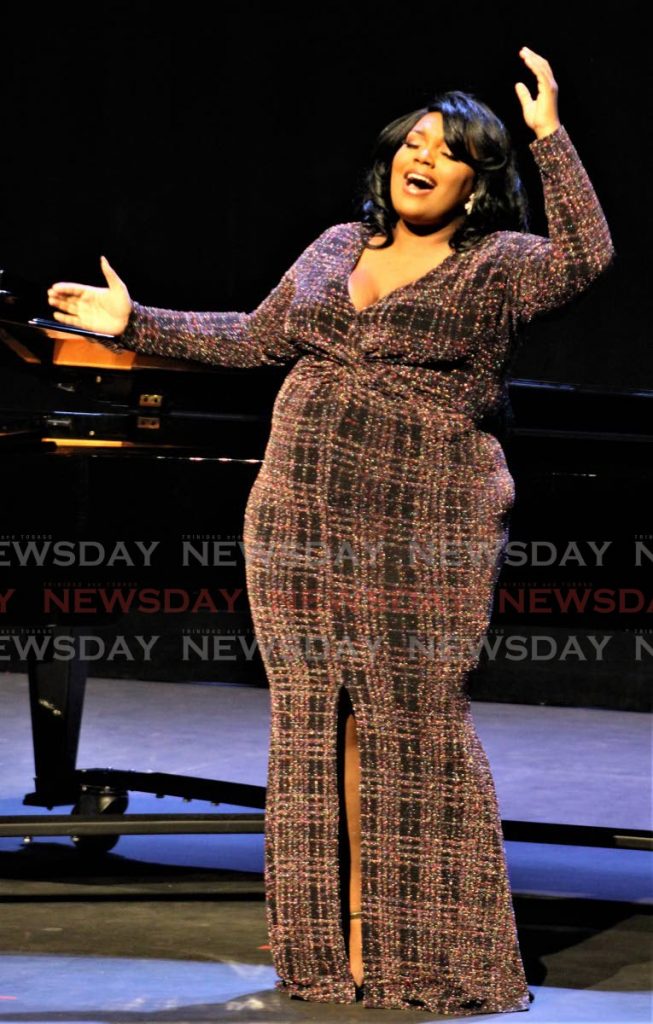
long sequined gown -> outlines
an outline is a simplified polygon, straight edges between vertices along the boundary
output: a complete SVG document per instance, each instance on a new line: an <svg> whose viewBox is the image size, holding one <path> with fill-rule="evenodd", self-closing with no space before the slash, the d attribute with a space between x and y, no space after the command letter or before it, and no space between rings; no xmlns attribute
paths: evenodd
<svg viewBox="0 0 653 1024"><path fill-rule="evenodd" d="M466 683L487 629L515 491L500 442L477 424L504 401L506 368L521 326L543 311L561 306L585 290L611 263L614 253L610 232L593 187L564 126L529 144L541 176L550 237L504 230L487 235L470 251L452 254L431 271L357 312L347 285L369 230L357 221L331 225L305 250L254 312L179 312L136 305L118 347L237 368L294 362L277 395L265 457L246 504L244 534L248 596L271 694L271 726L265 822L265 881L267 924L278 989L307 1000L352 1004L356 995L345 942L339 874L339 807L336 744L338 692L346 686L356 718L361 767L362 936L366 1007L417 1008L451 1015L528 1010L529 996L516 930L497 799L490 767L472 720Z"/></svg>

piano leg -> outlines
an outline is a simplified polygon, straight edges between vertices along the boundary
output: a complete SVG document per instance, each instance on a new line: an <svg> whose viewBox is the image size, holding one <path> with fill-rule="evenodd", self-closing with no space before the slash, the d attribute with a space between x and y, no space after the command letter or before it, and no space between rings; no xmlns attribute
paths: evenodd
<svg viewBox="0 0 653 1024"><path fill-rule="evenodd" d="M43 806L49 809L61 804L75 804L79 796L79 781L74 779L88 666L86 662L75 659L65 660L38 661L32 653L27 661L35 768L35 791L26 795L22 803L28 805ZM71 626L56 626L52 635L76 637L85 630Z"/></svg>

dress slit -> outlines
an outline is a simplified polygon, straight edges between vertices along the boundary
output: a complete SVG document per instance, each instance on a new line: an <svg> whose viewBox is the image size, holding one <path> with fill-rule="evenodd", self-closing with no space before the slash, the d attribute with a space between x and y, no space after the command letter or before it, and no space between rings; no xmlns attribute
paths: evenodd
<svg viewBox="0 0 653 1024"><path fill-rule="evenodd" d="M345 767L346 723L350 711L359 726L350 692L345 684L341 682L336 692L336 782L338 794L338 865L340 898L339 903L343 942L348 979L354 984L349 964L349 914L351 910L350 891L350 877L352 864L351 849L348 832L348 823L346 807ZM357 727L357 742L360 757L360 733ZM361 890L361 907L364 895ZM362 875L362 850L361 852L361 877ZM362 771L359 786L362 786Z"/></svg>
<svg viewBox="0 0 653 1024"><path fill-rule="evenodd" d="M351 853L348 835L348 827L346 811L345 770L346 721L349 710L353 710L350 694L343 684L337 692L336 764L337 768L338 806L339 810L338 819L339 823L338 834L338 856L340 887L340 906L342 926L344 931L347 945L348 919L348 914L350 910L349 879L351 870Z"/></svg>

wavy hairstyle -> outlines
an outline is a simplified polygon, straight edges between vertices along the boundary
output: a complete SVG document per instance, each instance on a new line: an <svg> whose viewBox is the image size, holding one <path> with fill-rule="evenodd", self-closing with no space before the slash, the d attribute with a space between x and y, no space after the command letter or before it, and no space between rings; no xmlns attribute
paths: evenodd
<svg viewBox="0 0 653 1024"><path fill-rule="evenodd" d="M456 89L436 94L427 106L398 117L382 129L373 148L370 167L365 174L354 204L357 213L373 234L385 234L385 242L369 248L385 248L393 242L393 228L399 219L390 199L390 177L393 158L409 131L425 113L439 110L443 117L444 138L454 157L470 165L475 170L473 207L449 240L450 246L457 251L467 251L489 233L500 230L529 231L529 203L517 169L516 157L508 130L491 109L471 94Z"/></svg>

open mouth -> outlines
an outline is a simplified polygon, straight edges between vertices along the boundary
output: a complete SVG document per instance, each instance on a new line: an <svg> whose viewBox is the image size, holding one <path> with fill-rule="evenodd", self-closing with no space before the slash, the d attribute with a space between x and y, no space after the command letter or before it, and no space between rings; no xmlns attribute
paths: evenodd
<svg viewBox="0 0 653 1024"><path fill-rule="evenodd" d="M407 192L411 194L423 194L432 191L436 186L430 179L415 172L409 172L404 179L404 187Z"/></svg>

